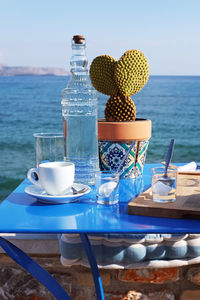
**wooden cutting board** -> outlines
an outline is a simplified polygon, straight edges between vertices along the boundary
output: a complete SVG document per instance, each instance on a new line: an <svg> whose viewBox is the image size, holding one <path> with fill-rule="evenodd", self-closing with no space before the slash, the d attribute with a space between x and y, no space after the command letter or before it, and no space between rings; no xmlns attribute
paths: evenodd
<svg viewBox="0 0 200 300"><path fill-rule="evenodd" d="M200 172L196 173L179 173L177 179L177 188L176 201L172 203L161 203L153 202L152 197L152 193L151 188L141 194L136 198L131 200L128 204L128 214L140 215L157 217L176 218L191 218L200 219Z"/></svg>

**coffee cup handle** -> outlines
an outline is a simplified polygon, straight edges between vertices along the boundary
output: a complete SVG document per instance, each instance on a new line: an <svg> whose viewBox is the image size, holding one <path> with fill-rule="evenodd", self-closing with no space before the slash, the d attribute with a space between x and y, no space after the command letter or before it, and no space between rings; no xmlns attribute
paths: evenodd
<svg viewBox="0 0 200 300"><path fill-rule="evenodd" d="M39 168L32 168L28 171L27 176L27 178L34 184L40 186L41 186L39 180L38 169ZM38 179L36 179L36 177L37 176ZM36 174L36 176L34 175Z"/></svg>

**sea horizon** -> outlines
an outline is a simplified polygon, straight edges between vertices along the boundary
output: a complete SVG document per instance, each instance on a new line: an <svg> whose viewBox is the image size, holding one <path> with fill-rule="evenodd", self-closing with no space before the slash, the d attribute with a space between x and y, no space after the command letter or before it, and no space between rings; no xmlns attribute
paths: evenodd
<svg viewBox="0 0 200 300"><path fill-rule="evenodd" d="M15 76L32 76L30 75L37 76L70 76L70 70L66 69L62 67L42 66L22 66L24 65L13 66L4 64L0 64L0 77ZM190 76L191 77L199 77L200 75L192 74L150 74L150 77L159 77L157 76L166 77L175 77L179 76L184 77ZM11 75L5 75L8 71L11 72ZM42 72L47 72L44 74L39 74ZM25 73L29 71L31 73ZM61 72L61 74L58 73ZM19 73L22 72L24 73Z"/></svg>

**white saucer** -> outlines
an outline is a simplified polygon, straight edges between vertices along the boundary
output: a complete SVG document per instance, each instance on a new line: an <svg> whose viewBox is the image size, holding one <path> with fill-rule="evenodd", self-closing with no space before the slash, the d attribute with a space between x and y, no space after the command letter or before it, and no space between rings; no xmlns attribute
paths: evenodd
<svg viewBox="0 0 200 300"><path fill-rule="evenodd" d="M63 195L57 196L53 196L46 193L46 191L38 186L34 185L31 185L25 188L25 193L38 199L40 202L52 204L62 203L66 203L75 202L77 199L78 198L84 195L89 193L91 190L92 189L88 186L83 184L75 183L74 182L73 186L76 190L80 190L84 188L87 190L81 193L73 194L72 190L70 189L69 188L69 192Z"/></svg>

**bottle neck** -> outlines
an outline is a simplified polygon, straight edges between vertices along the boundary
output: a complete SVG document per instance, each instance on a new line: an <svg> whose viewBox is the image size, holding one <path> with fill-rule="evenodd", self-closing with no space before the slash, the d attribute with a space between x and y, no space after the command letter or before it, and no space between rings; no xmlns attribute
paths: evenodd
<svg viewBox="0 0 200 300"><path fill-rule="evenodd" d="M85 40L82 41L82 43L75 43L74 39L73 41L72 39L72 56L70 62L70 70L73 78L74 77L78 77L83 76L83 77L87 76L88 72L87 66L88 64L88 62L85 51L86 45Z"/></svg>

